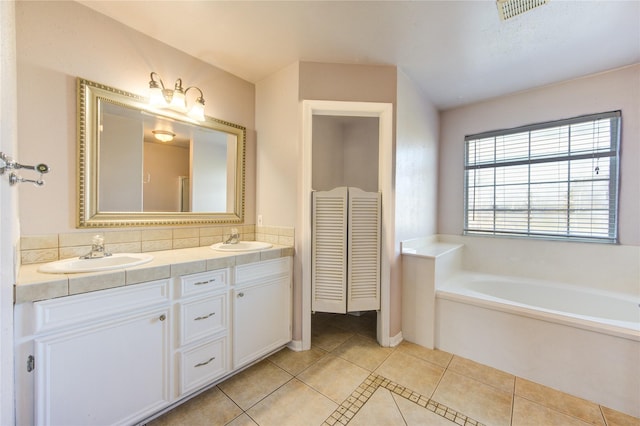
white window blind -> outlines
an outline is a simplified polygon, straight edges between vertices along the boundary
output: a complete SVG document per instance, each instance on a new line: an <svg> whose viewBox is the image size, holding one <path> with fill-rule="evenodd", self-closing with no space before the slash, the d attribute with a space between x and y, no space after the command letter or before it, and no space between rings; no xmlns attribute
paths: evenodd
<svg viewBox="0 0 640 426"><path fill-rule="evenodd" d="M617 214L619 147L621 112L616 111L467 136L465 140L465 195L464 234L506 235L608 242L617 243Z"/></svg>

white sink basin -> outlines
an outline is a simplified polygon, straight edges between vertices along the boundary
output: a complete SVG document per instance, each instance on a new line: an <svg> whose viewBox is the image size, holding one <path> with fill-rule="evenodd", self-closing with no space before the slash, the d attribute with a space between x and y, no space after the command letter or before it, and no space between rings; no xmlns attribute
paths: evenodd
<svg viewBox="0 0 640 426"><path fill-rule="evenodd" d="M255 241L240 241L240 242L233 244L218 243L211 246L212 249L220 251L231 252L239 252L261 250L271 248L273 244L263 242Z"/></svg>
<svg viewBox="0 0 640 426"><path fill-rule="evenodd" d="M107 257L88 259L72 258L56 261L44 264L38 268L38 272L53 273L79 273L103 271L130 267L140 265L149 262L153 259L152 255L144 253L117 253Z"/></svg>

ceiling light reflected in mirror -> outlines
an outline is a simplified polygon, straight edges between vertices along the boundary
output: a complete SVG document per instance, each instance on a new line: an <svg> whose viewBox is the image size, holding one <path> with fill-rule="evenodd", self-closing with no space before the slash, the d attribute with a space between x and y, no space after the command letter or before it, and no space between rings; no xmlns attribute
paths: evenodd
<svg viewBox="0 0 640 426"><path fill-rule="evenodd" d="M156 139L162 142L171 142L174 138L176 136L173 132L165 130L153 130L152 133Z"/></svg>

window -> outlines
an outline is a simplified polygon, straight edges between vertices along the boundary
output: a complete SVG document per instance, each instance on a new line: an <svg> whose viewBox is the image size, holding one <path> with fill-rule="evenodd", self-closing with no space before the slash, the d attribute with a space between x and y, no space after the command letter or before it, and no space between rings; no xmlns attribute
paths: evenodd
<svg viewBox="0 0 640 426"><path fill-rule="evenodd" d="M464 234L522 236L617 243L617 210L619 147L621 112L617 111L467 136L465 140L465 191Z"/></svg>

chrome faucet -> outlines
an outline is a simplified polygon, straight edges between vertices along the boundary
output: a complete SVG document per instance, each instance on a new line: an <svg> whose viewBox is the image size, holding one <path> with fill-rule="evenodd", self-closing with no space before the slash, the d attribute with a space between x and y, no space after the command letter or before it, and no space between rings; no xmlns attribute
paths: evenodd
<svg viewBox="0 0 640 426"><path fill-rule="evenodd" d="M111 253L107 252L104 247L104 239L101 235L97 235L93 237L91 248L91 251L85 255L80 257L82 259L88 259L101 258L111 256Z"/></svg>
<svg viewBox="0 0 640 426"><path fill-rule="evenodd" d="M237 244L240 240L240 235L237 228L233 228L232 227L230 236L224 242L224 244Z"/></svg>

